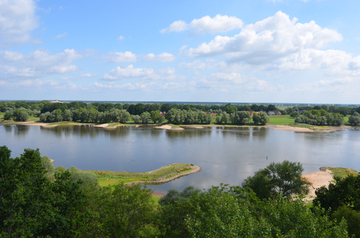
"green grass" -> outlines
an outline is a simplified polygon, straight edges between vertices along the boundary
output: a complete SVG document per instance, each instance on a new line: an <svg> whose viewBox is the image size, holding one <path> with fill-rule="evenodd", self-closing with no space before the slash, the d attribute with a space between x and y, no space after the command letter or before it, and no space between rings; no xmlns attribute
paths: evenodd
<svg viewBox="0 0 360 238"><path fill-rule="evenodd" d="M4 119L4 115L5 113L4 112L0 112L0 120L3 120Z"/></svg>
<svg viewBox="0 0 360 238"><path fill-rule="evenodd" d="M349 116L344 117L344 125L349 125L350 127L349 121L349 117L351 116L347 115Z"/></svg>
<svg viewBox="0 0 360 238"><path fill-rule="evenodd" d="M98 179L101 186L107 186L122 183L128 183L140 181L157 181L161 182L162 181L176 176L181 175L191 170L193 166L189 164L178 163L176 164L172 164L153 171L142 173L123 172L111 171L103 171L85 170L81 170L84 172L91 173L95 175Z"/></svg>
<svg viewBox="0 0 360 238"><path fill-rule="evenodd" d="M270 125L280 125L293 124L295 123L295 119L290 117L289 115L277 115L273 116L269 116L269 120L270 119L268 123Z"/></svg>
<svg viewBox="0 0 360 238"><path fill-rule="evenodd" d="M152 196L151 199L152 200L156 203L154 204L158 204L158 203L160 199L161 198Z"/></svg>
<svg viewBox="0 0 360 238"><path fill-rule="evenodd" d="M344 168L338 167L330 167L326 168L329 169L333 175L333 176L337 176L343 178L344 178L350 175L354 175L355 176L359 175L359 171L358 173L356 170Z"/></svg>

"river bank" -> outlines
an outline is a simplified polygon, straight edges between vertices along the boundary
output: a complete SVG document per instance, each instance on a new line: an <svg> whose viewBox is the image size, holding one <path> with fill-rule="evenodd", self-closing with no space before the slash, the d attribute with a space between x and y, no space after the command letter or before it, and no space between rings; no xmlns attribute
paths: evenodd
<svg viewBox="0 0 360 238"><path fill-rule="evenodd" d="M228 128L251 127L265 127L274 128L274 130L285 130L297 132L320 133L329 133L337 131L341 131L347 129L357 129L350 126L341 126L337 127L331 126L321 126L299 125L276 125L268 124L263 126L257 125L220 125L216 124L200 125L184 125L162 124L132 124L110 123L101 124L89 123L67 122L61 122L47 123L36 121L17 122L13 121L0 121L0 124L7 125L17 125L36 126L40 126L44 128L53 128L59 126L79 126L84 125L111 130L112 129L116 129L117 127L128 126L133 126L137 127L150 126L154 127L156 129L161 129L175 131L182 131L185 129L202 129L212 127L224 127Z"/></svg>

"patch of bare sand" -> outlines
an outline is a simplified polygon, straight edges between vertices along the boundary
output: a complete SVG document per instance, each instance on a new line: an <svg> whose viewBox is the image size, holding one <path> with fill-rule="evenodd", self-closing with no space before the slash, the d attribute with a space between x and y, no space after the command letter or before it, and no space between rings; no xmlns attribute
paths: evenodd
<svg viewBox="0 0 360 238"><path fill-rule="evenodd" d="M103 128L108 126L110 124L101 124L97 125L91 125L94 127Z"/></svg>
<svg viewBox="0 0 360 238"><path fill-rule="evenodd" d="M308 128L298 127L293 127L285 125L276 125L274 130L288 130L292 131L305 132L313 132L315 131ZM272 127L271 125L270 127Z"/></svg>
<svg viewBox="0 0 360 238"><path fill-rule="evenodd" d="M35 126L40 126L46 128L51 128L59 126L57 125L49 125L49 123L38 122L32 121L28 121L24 122L19 122L15 124L20 125Z"/></svg>
<svg viewBox="0 0 360 238"><path fill-rule="evenodd" d="M168 125L161 125L163 126L158 126L153 128L159 129L174 130L184 130L184 128L174 128Z"/></svg>
<svg viewBox="0 0 360 238"><path fill-rule="evenodd" d="M316 189L321 187L324 186L328 187L328 186L333 179L333 175L332 175L330 170L325 170L327 171L319 171L302 175L302 177L307 179L308 181L312 183L312 185L308 188L310 189L309 193L306 197L305 200L312 200L316 197L315 192Z"/></svg>

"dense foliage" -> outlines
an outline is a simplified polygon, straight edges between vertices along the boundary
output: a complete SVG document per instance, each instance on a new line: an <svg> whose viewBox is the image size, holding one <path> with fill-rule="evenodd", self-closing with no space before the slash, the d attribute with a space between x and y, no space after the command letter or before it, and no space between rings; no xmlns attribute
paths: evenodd
<svg viewBox="0 0 360 238"><path fill-rule="evenodd" d="M354 113L351 117L350 115L349 121L350 125L355 126L360 126L360 114L358 112L354 112Z"/></svg>
<svg viewBox="0 0 360 238"><path fill-rule="evenodd" d="M254 176L251 176L244 180L242 186L246 188L251 188L256 194L259 198L264 199L275 197L280 193L282 195L286 197L295 194L307 194L309 190L308 186L312 184L300 176L303 171L302 165L299 163L291 162L286 160L281 163L272 163L267 167L256 172Z"/></svg>
<svg viewBox="0 0 360 238"><path fill-rule="evenodd" d="M159 213L160 225L160 229L163 237L348 237L345 223L338 223L329 219L322 210L316 207L311 211L309 207L301 200L293 200L280 197L262 202L258 201L252 192L239 187L229 187L224 184L218 187L214 187L203 193L193 193L188 199L181 199L173 203L162 205Z"/></svg>
<svg viewBox="0 0 360 238"><path fill-rule="evenodd" d="M314 110L307 111L304 116L300 116L296 117L295 122L298 123L304 123L312 125L325 126L339 126L343 124L344 122L343 116L344 118L344 116L338 113L329 113L323 109L319 110L312 109Z"/></svg>

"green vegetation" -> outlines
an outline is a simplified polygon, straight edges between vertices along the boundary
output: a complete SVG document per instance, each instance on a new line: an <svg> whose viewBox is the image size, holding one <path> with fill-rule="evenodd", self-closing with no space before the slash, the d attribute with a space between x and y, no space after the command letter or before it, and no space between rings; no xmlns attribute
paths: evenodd
<svg viewBox="0 0 360 238"><path fill-rule="evenodd" d="M279 193L271 198L260 200L249 187L230 186L222 184L203 191L189 187L180 192L171 192L156 204L157 198L151 198L152 191L139 185L128 186L122 183L112 186L102 187L97 184L99 177L118 176L112 172L99 174L94 171L82 171L73 167L66 169L60 166L54 169L47 156L41 157L39 151L27 149L19 158L10 158L10 152L4 145L0 150L0 237L7 237L349 237L348 232L358 237L360 177L349 176L344 179L337 178L336 185L330 185L329 190L320 189L319 195L325 202L320 201L320 206L334 208L332 214L320 208L316 202L311 207L299 199L291 199ZM289 167L282 164L274 164L276 175L268 177L270 182L276 181L275 177L279 177L283 186L294 180L280 175L284 173L298 178L299 164L288 163ZM177 165L142 174L156 174L165 178L169 172L180 173L189 169L188 165ZM291 193L277 185L284 195Z"/></svg>
<svg viewBox="0 0 360 238"><path fill-rule="evenodd" d="M350 175L356 176L360 173L358 171L351 169L344 168L338 167L327 167L331 172L331 174L335 177L345 178Z"/></svg>
<svg viewBox="0 0 360 238"><path fill-rule="evenodd" d="M161 182L184 174L195 168L194 165L185 164L177 163L178 164L173 164L165 166L159 169L153 171L142 173L123 172L109 171L80 170L82 171L80 172L89 173L93 175L98 179L101 186L105 186L123 183L146 182L148 183Z"/></svg>
<svg viewBox="0 0 360 238"><path fill-rule="evenodd" d="M312 125L323 126L340 126L344 124L344 120L343 117L345 116L339 113L329 113L325 110L324 109L318 110L312 109L314 110L307 111L306 110L305 115L296 117L295 122L298 123L304 123Z"/></svg>
<svg viewBox="0 0 360 238"><path fill-rule="evenodd" d="M283 125L294 124L294 118L292 118L288 115L274 115L276 116L271 116L270 115L268 124L273 125Z"/></svg>
<svg viewBox="0 0 360 238"><path fill-rule="evenodd" d="M260 199L267 199L275 197L279 194L286 197L290 196L294 194L306 194L310 191L308 187L312 184L300 176L303 170L301 163L290 162L286 160L281 163L272 163L265 168L255 172L255 176L251 176L244 180L242 186L245 188L249 188L253 190Z"/></svg>

